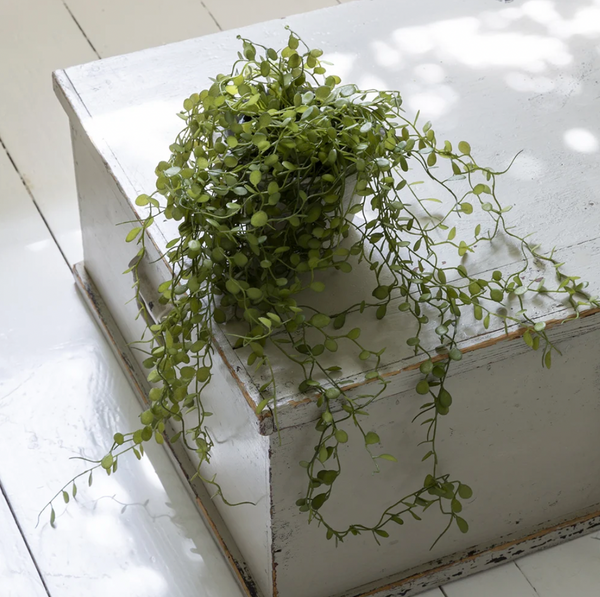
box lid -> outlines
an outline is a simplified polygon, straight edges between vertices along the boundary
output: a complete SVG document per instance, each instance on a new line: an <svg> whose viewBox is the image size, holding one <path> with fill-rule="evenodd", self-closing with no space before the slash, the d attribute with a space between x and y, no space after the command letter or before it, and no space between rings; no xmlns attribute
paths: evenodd
<svg viewBox="0 0 600 597"><path fill-rule="evenodd" d="M600 37L600 7L581 0L552 8L533 1L511 5L475 0L423 0L417 4L390 0L373 0L353 3L86 64L54 73L59 95L72 118L78 118L136 213L141 209L133 203L138 194L155 189L155 164L169 156L168 147L182 127L177 114L185 97L210 85L209 78L229 69L239 50L238 34L274 47L283 47L287 39L286 23L310 45L324 50L332 72L362 88L397 89L402 93L407 117L420 111L420 122L432 121L438 139L468 140L478 161L502 171L521 150L510 171L498 180L497 195L502 203L515 207L505 217L520 235L532 232L534 240L548 250L555 247L558 259L568 263L566 272L588 281L593 295L600 289L600 271L595 262L599 247L600 207L600 170L598 161L600 138L598 63L600 59L595 41ZM405 341L415 333L411 316L392 309L382 322L370 315L349 317L345 330L361 326L361 344L374 351L384 348L382 373L391 379L385 394L394 394L413 387L419 359ZM296 389L302 376L286 358L273 352L270 357L279 383L279 427L314 419L319 415L313 400ZM371 297L370 272L365 264L356 266L351 274L328 274L326 293L306 295L306 302L321 310L337 311ZM518 251L499 242L484 246L463 258L470 272L507 268L521 259ZM468 312L461 321L460 348L467 352L492 345L506 336L497 323L484 334ZM340 365L348 382L360 392L369 363L358 360L356 351L340 351L322 356L323 366ZM537 318L560 322L569 314L557 299L538 297L531 307ZM471 235L475 225L489 226L489 220L476 215L456 219L457 234ZM177 233L173 222L153 226L152 237L160 248ZM248 369L250 397L259 402L257 388L265 381L265 372ZM224 358L231 360L231 370L246 361L242 351L233 351L221 340ZM523 275L528 282L552 274L533 265ZM423 342L434 348L437 342L433 324L422 333ZM468 355L456 368L457 372L478 364L477 357ZM456 251L442 248L439 259L458 263ZM516 338L522 333L516 328L509 337Z"/></svg>

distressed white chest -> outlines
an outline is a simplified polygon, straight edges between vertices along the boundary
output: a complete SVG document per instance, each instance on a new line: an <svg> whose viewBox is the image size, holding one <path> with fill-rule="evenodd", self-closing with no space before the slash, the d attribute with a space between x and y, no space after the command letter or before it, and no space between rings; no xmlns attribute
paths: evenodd
<svg viewBox="0 0 600 597"><path fill-rule="evenodd" d="M518 330L491 329L479 336L467 320L459 343L465 355L449 379L456 402L440 433L443 463L469 482L475 493L464 510L472 529L464 535L454 529L430 550L441 520L432 512L420 522L409 519L378 545L370 536L353 537L336 547L315 524L309 525L294 503L303 495L304 472L297 464L313 451L318 409L312 396L298 393L295 374L284 361L273 360L281 389L277 433L271 417L255 415L262 375L247 368L245 355L233 349L225 328L216 335L220 356L208 398L216 446L207 475L216 473L230 501L250 500L256 505L226 506L196 481L190 483L200 507L248 594L269 597L401 596L408 595L600 527L600 409L599 316L593 313L564 323L570 312L554 301L541 301L536 312L540 321L553 322L551 336L563 353L548 371L541 367L538 354L527 349ZM454 141L467 138L482 160L502 169L519 150L524 151L500 183L499 195L515 208L506 216L521 234L533 231L537 241L570 264L567 270L589 281L592 294L600 293L600 198L599 137L600 7L581 0L543 11L539 2L519 2L509 6L475 0L405 2L379 0L352 3L285 20L311 45L322 48L346 83L401 90L407 112L421 110L424 120L433 120L438 134ZM55 72L56 91L70 117L86 264L75 266L76 280L143 399L148 389L140 358L127 345L140 337L144 326L132 301L132 278L123 274L133 254L121 223L138 219L135 197L154 188L154 170L182 125L176 116L184 98L206 86L210 77L226 70L238 51L236 30ZM369 415L386 451L398 456L398 463L385 463L377 476L359 446L346 452L356 471L341 481L329 515L336 521L373 517L405 488L421 482L428 469L421 461L420 429L411 422L421 403L413 388L419 375L401 313L361 324L368 344L386 347L383 372L392 381ZM148 261L144 267L146 303L156 303L153 291L169 274L159 255L174 232L165 223L153 227ZM350 276L332 277L324 301L359 301L369 296L358 269ZM245 28L244 36L275 47L283 46L288 34L280 21ZM484 271L505 266L519 258L493 245L470 263ZM335 355L360 392L365 374L352 355ZM176 444L171 449L185 476L193 473L195 457ZM531 280L546 274L528 270Z"/></svg>

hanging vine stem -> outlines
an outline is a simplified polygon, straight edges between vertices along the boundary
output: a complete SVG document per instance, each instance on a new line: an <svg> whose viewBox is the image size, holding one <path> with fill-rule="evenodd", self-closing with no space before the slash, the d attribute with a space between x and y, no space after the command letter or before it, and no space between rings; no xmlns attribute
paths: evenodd
<svg viewBox="0 0 600 597"><path fill-rule="evenodd" d="M156 166L156 192L136 198L136 204L148 210L147 218L128 233L126 240L141 245L128 270L135 275L135 297L152 336L139 342L146 345L150 407L141 414L142 428L127 434L116 433L110 451L87 471L103 468L108 474L116 472L118 460L129 450L141 459L145 441L164 442L165 424L173 419L182 429L170 441L181 441L199 456L196 475L225 500L219 482L202 474L203 465L209 463L213 444L203 397L213 375L213 326L235 319L245 323L245 333L229 334L236 347L247 349L247 367L267 371L256 412L271 408L277 430L278 391L271 355L282 353L303 375L298 390L317 393L316 444L308 460L301 462L307 477L306 490L296 503L309 519L323 526L328 540L369 533L378 541L389 536L388 525L403 524L406 515L418 520L434 504L448 520L436 542L455 525L464 533L469 525L460 515L472 492L470 487L441 469L437 438L441 417L447 415L452 404L448 378L452 363L463 358L456 338L461 319L468 310L486 331L495 320L508 332L510 326L520 326L525 344L542 353L542 364L549 368L554 347L543 322L536 322L527 311L526 297L552 293L567 300L577 318L581 309L600 306L577 277L565 275L553 252L546 256L507 225L504 208L496 197L496 177L505 173L478 165L468 143L439 142L431 125L405 118L397 91L361 90L325 73L320 50L310 49L291 31L286 48L277 51L241 38L243 50L228 75L218 74L209 88L186 99L180 114L186 125L170 147L171 157ZM426 400L415 417L425 429L423 460L431 464L424 480L384 509L375 523L355 522L338 529L330 524L324 513L343 469L343 446L351 439L344 426L355 430L377 470L379 460L397 461L392 454L379 453L380 436L367 425L370 405L384 396L389 384L382 372L384 349L364 345L359 327L347 330L347 317L358 314L366 321L385 318L392 307L410 317L414 331L407 343L421 360L416 393ZM173 274L157 288L166 314L154 324L141 296L139 267L146 255L145 235L157 216L178 222L178 235L167 243L164 256ZM329 314L296 301L297 295L327 290L315 273L350 272L363 261L372 275L372 298ZM483 244L495 241L518 246L523 260L484 276L468 272L465 258ZM365 394L355 397L345 387L340 366L325 367L321 354L337 352L343 344L371 369L365 375ZM477 209L490 218L489 231L476 224L471 238L458 240L454 218L470 216ZM535 287L524 279L533 261L552 267L557 284L549 287L544 279ZM443 196L423 198L415 191L414 165ZM55 522L54 499L77 495L74 478L47 503ZM439 248L458 254L460 263L447 265L439 259ZM425 330L434 330L438 345L432 348L421 339ZM431 201L446 208L438 215L428 207ZM350 190L360 202L346 201Z"/></svg>

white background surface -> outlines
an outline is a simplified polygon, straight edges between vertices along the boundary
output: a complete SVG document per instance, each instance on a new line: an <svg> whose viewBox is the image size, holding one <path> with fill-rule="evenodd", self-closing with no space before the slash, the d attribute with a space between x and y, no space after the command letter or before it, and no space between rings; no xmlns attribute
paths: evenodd
<svg viewBox="0 0 600 597"><path fill-rule="evenodd" d="M68 266L82 257L67 121L51 89L50 71L103 57L335 4L335 0L313 0L301 3L290 0L145 0L0 0L0 268L0 485L0 597L65 597L85 595L120 597L236 597L241 594L165 454L157 448L141 463L123 460L116 478L98 474L91 490L82 479L77 503L57 512L58 529L50 529L46 515L36 529L37 513L60 486L81 468L70 456L102 457L116 424L132 427L140 409L110 351L76 293ZM600 596L600 536L593 535L428 593L426 597L533 597ZM587 10L574 15L566 3L548 0L517 0L511 7L516 18L535 20L550 42L560 45L561 35L600 31L600 1L589 0ZM587 153L598 153L598 131L574 131L564 142L575 144ZM518 62L520 53L510 43L507 48ZM511 85L524 85L528 81L512 77ZM536 84L543 85L543 72Z"/></svg>

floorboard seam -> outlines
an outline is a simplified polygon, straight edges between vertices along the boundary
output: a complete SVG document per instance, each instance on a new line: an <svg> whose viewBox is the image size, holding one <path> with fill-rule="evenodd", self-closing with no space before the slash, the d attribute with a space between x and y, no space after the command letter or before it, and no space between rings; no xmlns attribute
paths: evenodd
<svg viewBox="0 0 600 597"><path fill-rule="evenodd" d="M220 31L223 31L223 29L216 19L214 15L212 13L208 8L203 0L201 2L201 3L212 19Z"/></svg>
<svg viewBox="0 0 600 597"><path fill-rule="evenodd" d="M84 30L75 16L67 4L65 0L63 0L63 4L65 8L82 34L89 45L93 51L100 60L101 56L94 46Z"/></svg>
<svg viewBox="0 0 600 597"><path fill-rule="evenodd" d="M69 262L65 254L42 211L33 194L11 154L1 137L0 138L0 146L5 152L9 160L19 177L22 183L30 197L36 209L56 246L60 252L64 260L69 267L70 268Z"/></svg>
<svg viewBox="0 0 600 597"><path fill-rule="evenodd" d="M534 586L526 575L520 567L517 561L513 562L517 568L521 573L527 582L531 587L536 595L540 595L539 594L535 586Z"/></svg>
<svg viewBox="0 0 600 597"><path fill-rule="evenodd" d="M0 483L0 495L6 503L11 515L29 555L32 563L35 568L41 583L42 583L44 590L48 597L52 597L47 585L32 551L19 522L17 518L14 510L1 482Z"/></svg>

